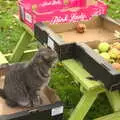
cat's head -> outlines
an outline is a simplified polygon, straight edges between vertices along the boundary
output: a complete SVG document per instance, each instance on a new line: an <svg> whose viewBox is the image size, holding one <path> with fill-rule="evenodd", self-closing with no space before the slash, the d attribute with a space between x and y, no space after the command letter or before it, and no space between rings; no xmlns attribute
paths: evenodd
<svg viewBox="0 0 120 120"><path fill-rule="evenodd" d="M53 50L49 48L40 48L36 54L34 58L34 62L38 64L42 64L40 63L43 62L43 61L51 67L55 62L56 60L57 62L58 55L57 57L57 53Z"/></svg>

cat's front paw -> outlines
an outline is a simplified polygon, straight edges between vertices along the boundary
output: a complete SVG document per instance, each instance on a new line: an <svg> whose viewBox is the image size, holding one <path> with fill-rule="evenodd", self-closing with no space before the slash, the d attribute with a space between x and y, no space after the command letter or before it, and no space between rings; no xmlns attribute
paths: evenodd
<svg viewBox="0 0 120 120"><path fill-rule="evenodd" d="M40 96L36 96L33 100L33 107L36 107L41 105L42 104L42 100L41 100Z"/></svg>

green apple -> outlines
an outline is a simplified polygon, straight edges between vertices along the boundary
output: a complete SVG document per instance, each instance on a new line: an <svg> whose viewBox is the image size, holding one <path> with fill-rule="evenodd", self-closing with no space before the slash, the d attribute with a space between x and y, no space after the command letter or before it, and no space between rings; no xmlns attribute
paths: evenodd
<svg viewBox="0 0 120 120"><path fill-rule="evenodd" d="M98 47L99 51L102 52L107 52L109 50L110 46L107 42L103 42L99 44Z"/></svg>
<svg viewBox="0 0 120 120"><path fill-rule="evenodd" d="M107 53L111 56L109 57L115 59L120 55L120 51L118 49L114 48L113 48Z"/></svg>
<svg viewBox="0 0 120 120"><path fill-rule="evenodd" d="M104 53L100 53L101 56L108 61L110 60L110 55L106 52L102 52Z"/></svg>
<svg viewBox="0 0 120 120"><path fill-rule="evenodd" d="M110 58L109 61L110 63L114 63L115 61L115 60Z"/></svg>
<svg viewBox="0 0 120 120"><path fill-rule="evenodd" d="M120 50L120 42L116 42L111 45L112 48L116 48L116 49Z"/></svg>

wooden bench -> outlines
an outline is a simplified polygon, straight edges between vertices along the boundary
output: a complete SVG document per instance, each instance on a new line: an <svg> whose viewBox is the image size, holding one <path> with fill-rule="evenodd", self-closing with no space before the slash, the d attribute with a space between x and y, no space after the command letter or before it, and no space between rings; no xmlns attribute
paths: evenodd
<svg viewBox="0 0 120 120"><path fill-rule="evenodd" d="M76 82L80 83L80 84L84 89L84 94L80 100L78 104L70 117L69 120L84 120L84 118L88 112L92 105L93 104L100 93L105 92L107 95L109 100L112 107L115 112L118 111L120 111L120 95L118 91L110 92L105 89L103 84L101 82L93 80L89 80L88 77L92 76L83 68L81 63L77 62L76 60L70 59L68 60L63 61L64 66L67 70L72 75ZM114 116L116 115L116 119L118 117L117 115L119 114L116 114ZM108 120L106 116L105 118L105 120ZM100 120L104 120L104 119L100 119ZM113 120L115 119L110 119ZM120 118L118 119L120 120ZM108 117L109 119L109 116Z"/></svg>

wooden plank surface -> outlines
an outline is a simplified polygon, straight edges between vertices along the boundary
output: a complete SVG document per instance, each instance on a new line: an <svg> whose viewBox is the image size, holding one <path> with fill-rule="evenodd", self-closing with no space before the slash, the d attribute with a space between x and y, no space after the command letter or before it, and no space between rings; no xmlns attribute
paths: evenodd
<svg viewBox="0 0 120 120"><path fill-rule="evenodd" d="M68 71L69 72L70 72L73 77L74 77L76 81L80 83L84 88L88 90L95 89L97 88L98 90L99 88L102 89L103 88L104 90L103 84L102 83L98 81L86 79L91 76L84 68L83 70L82 64L73 59L68 59L70 60L64 60L63 62L64 66Z"/></svg>

